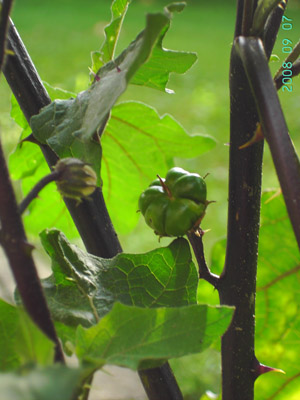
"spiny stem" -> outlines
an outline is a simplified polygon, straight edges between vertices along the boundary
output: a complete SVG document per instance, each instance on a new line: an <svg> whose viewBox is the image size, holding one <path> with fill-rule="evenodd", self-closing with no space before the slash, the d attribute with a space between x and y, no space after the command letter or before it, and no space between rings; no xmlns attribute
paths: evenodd
<svg viewBox="0 0 300 400"><path fill-rule="evenodd" d="M9 23L9 17L12 5L13 0L4 0L1 6L0 21L0 71L5 57L6 43L6 38L7 30Z"/></svg>
<svg viewBox="0 0 300 400"><path fill-rule="evenodd" d="M32 257L32 246L28 243L11 182L2 147L0 141L0 215L2 232L1 245L2 245L10 265L12 271L24 306L33 320L38 326L55 344L55 361L64 362L64 358L61 346L57 336L47 303L43 292L34 261Z"/></svg>
<svg viewBox="0 0 300 400"><path fill-rule="evenodd" d="M42 178L31 190L27 195L21 202L19 205L19 211L21 215L26 209L33 199L35 199L38 195L41 190L49 183L57 180L59 177L61 173L60 171L54 171Z"/></svg>

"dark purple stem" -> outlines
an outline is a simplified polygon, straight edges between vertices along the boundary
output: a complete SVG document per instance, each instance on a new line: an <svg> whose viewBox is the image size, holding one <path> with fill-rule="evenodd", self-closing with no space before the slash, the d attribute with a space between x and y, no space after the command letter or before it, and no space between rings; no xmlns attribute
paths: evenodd
<svg viewBox="0 0 300 400"><path fill-rule="evenodd" d="M9 23L9 17L13 1L11 0L3 0L2 5L1 3L0 22L0 70L1 68L5 57L6 43L6 36Z"/></svg>
<svg viewBox="0 0 300 400"><path fill-rule="evenodd" d="M211 272L206 263L203 246L202 235L198 235L193 232L189 232L187 235L190 243L192 247L198 264L199 272L199 278L205 280L210 283L217 289L218 289L219 277Z"/></svg>
<svg viewBox="0 0 300 400"><path fill-rule="evenodd" d="M54 171L42 178L31 190L24 199L23 199L19 205L19 213L22 214L26 209L31 202L31 201L37 197L39 193L45 186L51 182L56 181L59 177L61 173L62 172L56 171Z"/></svg>
<svg viewBox="0 0 300 400"><path fill-rule="evenodd" d="M32 256L32 251L33 247L28 243L17 204L6 163L1 143L0 144L0 209L1 231L1 242L13 273L23 303L27 311L37 325L55 344L55 361L64 362L64 357L44 295Z"/></svg>
<svg viewBox="0 0 300 400"><path fill-rule="evenodd" d="M272 77L268 65L268 63L262 43L259 39L251 37L247 38L239 37L236 41L235 45L240 55L249 80L256 103L265 138L268 142L287 208L288 213L291 221L299 248L300 248L300 162L293 144L291 140Z"/></svg>

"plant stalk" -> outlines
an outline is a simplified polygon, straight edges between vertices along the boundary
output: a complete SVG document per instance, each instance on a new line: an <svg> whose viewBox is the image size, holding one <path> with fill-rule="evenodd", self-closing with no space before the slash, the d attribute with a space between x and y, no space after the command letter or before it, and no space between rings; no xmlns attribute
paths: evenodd
<svg viewBox="0 0 300 400"><path fill-rule="evenodd" d="M257 261L260 209L263 143L259 142L243 150L239 150L240 146L251 138L258 122L259 118L254 97L250 87L244 67L235 45L232 49L230 65L230 148L229 171L229 199L226 256L224 269L220 277L218 287L221 304L235 306L236 310L231 325L222 338L222 392L223 400L254 400L254 383L257 376L253 367L259 363L255 356L254 344L255 334L255 306ZM280 24L282 15L275 9L270 17L274 22L273 26L267 25L263 33L267 47L266 52L270 56ZM243 0L239 0L238 5L235 32L236 41L243 31L241 21L245 4ZM257 2L253 2L255 11Z"/></svg>
<svg viewBox="0 0 300 400"><path fill-rule="evenodd" d="M33 246L28 243L9 175L1 143L0 141L0 209L1 231L1 244L3 247L12 271L25 308L36 324L55 344L55 361L64 362L64 357L44 295L40 282L32 255Z"/></svg>
<svg viewBox="0 0 300 400"><path fill-rule="evenodd" d="M269 145L273 160L282 190L288 212L294 231L299 248L300 248L300 162L298 156L291 140L272 77L269 69L267 60L262 43L260 39L239 37L235 43L244 65L252 90L257 106L257 108L265 137Z"/></svg>
<svg viewBox="0 0 300 400"><path fill-rule="evenodd" d="M255 104L242 63L234 46L231 55L230 78L230 133L229 200L226 257L224 269L220 277L219 288L220 304L225 305L230 305L236 308L232 322L222 339L222 390L223 400L233 400L237 399L254 400L254 379L251 369L255 356L254 352L255 302L257 258L260 208L263 143L259 142L244 150L239 150L239 146L248 141L255 130L257 122L259 121Z"/></svg>
<svg viewBox="0 0 300 400"><path fill-rule="evenodd" d="M9 23L9 17L12 6L13 1L11 0L4 0L1 4L0 11L0 66L2 66L4 61L6 48L6 39L7 31Z"/></svg>

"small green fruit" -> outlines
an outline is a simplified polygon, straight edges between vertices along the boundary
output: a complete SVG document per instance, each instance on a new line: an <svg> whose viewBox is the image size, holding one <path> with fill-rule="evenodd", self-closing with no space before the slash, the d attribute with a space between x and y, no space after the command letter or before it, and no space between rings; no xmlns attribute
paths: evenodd
<svg viewBox="0 0 300 400"><path fill-rule="evenodd" d="M200 175L188 172L178 167L171 169L167 174L165 179L160 178L152 182L148 188L142 193L139 199L139 208L145 218L147 224L160 236L182 236L192 229L197 229L204 215L208 203L206 200L206 185L204 180Z"/></svg>

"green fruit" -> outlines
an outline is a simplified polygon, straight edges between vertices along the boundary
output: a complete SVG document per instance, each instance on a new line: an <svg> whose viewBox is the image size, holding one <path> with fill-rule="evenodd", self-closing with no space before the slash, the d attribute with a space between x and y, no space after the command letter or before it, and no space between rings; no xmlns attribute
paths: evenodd
<svg viewBox="0 0 300 400"><path fill-rule="evenodd" d="M172 168L167 174L165 180L160 178L153 181L150 185L141 195L139 199L139 208L145 218L147 224L160 236L182 236L192 229L197 229L201 221L204 216L207 205L206 196L206 185L204 180L200 175L188 172L180 168Z"/></svg>
<svg viewBox="0 0 300 400"><path fill-rule="evenodd" d="M194 201L187 199L174 199L170 204L166 212L165 223L164 225L167 236L182 236L189 231L204 213L205 211L205 205L201 203L197 205Z"/></svg>
<svg viewBox="0 0 300 400"><path fill-rule="evenodd" d="M160 186L151 186L145 190L141 195L139 199L139 209L142 213L144 215L150 203L154 201L156 197L159 197L164 196L164 191L162 187Z"/></svg>
<svg viewBox="0 0 300 400"><path fill-rule="evenodd" d="M207 192L206 188L206 184L203 178L202 178L197 174L188 174L190 175L185 175L179 178L174 184L171 190L174 197L178 197L187 198L193 200L197 202L205 203L206 201Z"/></svg>
<svg viewBox="0 0 300 400"><path fill-rule="evenodd" d="M145 216L145 220L148 225L160 236L167 236L166 232L165 231L165 221L166 211L168 207L170 202L169 198L165 197L158 198L157 196L148 206L144 216Z"/></svg>
<svg viewBox="0 0 300 400"><path fill-rule="evenodd" d="M167 174L166 177L165 182L167 186L171 189L175 182L176 181L181 177L186 175L188 172L183 169L178 167L173 167L175 168L170 169Z"/></svg>

